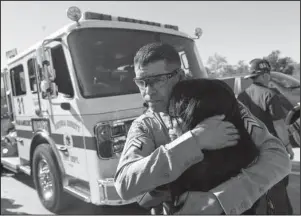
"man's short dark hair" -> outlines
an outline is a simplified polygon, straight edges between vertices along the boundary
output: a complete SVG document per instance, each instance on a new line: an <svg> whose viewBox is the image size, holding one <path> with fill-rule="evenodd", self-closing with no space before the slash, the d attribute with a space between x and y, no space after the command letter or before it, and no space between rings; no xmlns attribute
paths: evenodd
<svg viewBox="0 0 301 216"><path fill-rule="evenodd" d="M139 49L134 58L134 65L144 66L154 62L162 60L166 61L166 63L170 63L177 64L181 65L181 61L178 53L174 47L168 44L159 42L154 42L156 43L151 43L144 46Z"/></svg>

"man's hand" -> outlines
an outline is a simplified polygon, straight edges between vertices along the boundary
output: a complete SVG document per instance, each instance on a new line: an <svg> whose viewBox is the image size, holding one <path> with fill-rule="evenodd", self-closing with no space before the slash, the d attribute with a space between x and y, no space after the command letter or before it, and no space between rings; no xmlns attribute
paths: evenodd
<svg viewBox="0 0 301 216"><path fill-rule="evenodd" d="M219 202L213 193L209 192L203 192L189 191L191 192L186 192L182 195L180 197L176 206L182 205L183 207L178 211L174 213L177 214L183 214L187 215L191 214L191 215L195 214L200 215L219 215L223 213L223 210Z"/></svg>
<svg viewBox="0 0 301 216"><path fill-rule="evenodd" d="M156 190L155 188L155 190L148 192L141 196L137 202L139 205L145 208L148 208L155 207L163 203L164 202L173 200L171 199L171 195L170 193L167 189L163 191L164 190Z"/></svg>
<svg viewBox="0 0 301 216"><path fill-rule="evenodd" d="M227 147L236 145L239 138L238 130L235 127L232 123L228 122L222 121L224 119L224 115L220 115L222 116L217 116L211 117L198 124L191 132L196 138L202 149L211 150L215 150Z"/></svg>
<svg viewBox="0 0 301 216"><path fill-rule="evenodd" d="M293 160L294 158L294 154L291 144L290 143L286 145L286 149L288 153L290 156L290 160Z"/></svg>

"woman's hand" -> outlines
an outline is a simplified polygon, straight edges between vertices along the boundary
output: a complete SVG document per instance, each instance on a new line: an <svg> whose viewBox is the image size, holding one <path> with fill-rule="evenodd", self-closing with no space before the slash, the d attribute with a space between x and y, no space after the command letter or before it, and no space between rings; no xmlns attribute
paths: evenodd
<svg viewBox="0 0 301 216"><path fill-rule="evenodd" d="M239 137L238 131L233 124L229 122L223 121L224 117L224 115L220 115L222 116L216 116L208 118L202 122L197 125L191 132L195 137L197 139L197 143L200 145L201 149L212 150L222 149L223 148L233 146L237 144Z"/></svg>

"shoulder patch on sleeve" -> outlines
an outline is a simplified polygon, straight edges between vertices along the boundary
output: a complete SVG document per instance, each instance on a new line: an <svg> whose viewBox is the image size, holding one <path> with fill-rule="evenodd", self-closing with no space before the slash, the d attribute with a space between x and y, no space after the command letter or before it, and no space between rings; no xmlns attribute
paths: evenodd
<svg viewBox="0 0 301 216"><path fill-rule="evenodd" d="M253 116L249 110L240 102L239 103L239 107L241 116L244 122L244 125L249 134L252 134L254 128L256 127L260 129L263 129L256 120L256 119L253 118Z"/></svg>
<svg viewBox="0 0 301 216"><path fill-rule="evenodd" d="M127 138L125 147L124 152L125 153L132 147L134 147L142 151L144 143L143 141L143 137L147 136L147 131L148 131L146 127L142 122L135 120L132 124L127 135Z"/></svg>
<svg viewBox="0 0 301 216"><path fill-rule="evenodd" d="M139 137L135 137L130 140L129 141L130 146L133 146L139 149L140 150L142 150L143 144L143 143Z"/></svg>
<svg viewBox="0 0 301 216"><path fill-rule="evenodd" d="M131 149L133 147L141 151L143 150L143 147L144 143L141 138L143 136L139 135L137 136L132 136L131 138L127 139L125 147L123 151L123 154L126 154L130 148Z"/></svg>
<svg viewBox="0 0 301 216"><path fill-rule="evenodd" d="M143 123L136 120L136 121L133 122L129 130L128 135L129 136L133 135L134 134L139 134L143 133L141 134L147 133L147 129L145 125Z"/></svg>

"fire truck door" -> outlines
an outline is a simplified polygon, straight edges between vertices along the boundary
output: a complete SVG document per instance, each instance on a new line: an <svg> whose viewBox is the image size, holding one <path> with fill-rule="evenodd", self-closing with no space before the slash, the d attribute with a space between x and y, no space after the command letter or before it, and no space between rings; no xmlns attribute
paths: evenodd
<svg viewBox="0 0 301 216"><path fill-rule="evenodd" d="M88 178L86 164L86 153L84 143L84 139L82 135L82 120L76 105L76 100L74 97L74 92L63 47L56 44L55 46L51 46L51 56L52 66L55 71L55 78L53 82L55 83L58 89L58 95L50 100L46 98L41 97L41 102L47 106L47 111L46 115L49 117L51 125L51 135L55 142L64 165L66 174L82 180L88 181Z"/></svg>
<svg viewBox="0 0 301 216"><path fill-rule="evenodd" d="M32 107L32 104L30 99L31 95L29 86L27 84L26 80L28 79L27 68L21 62L10 69L10 75L12 87L12 95L11 100L13 109L15 114L14 119L16 123L15 126L17 133L18 138L17 140L18 150L18 156L26 161L29 161L30 157L29 152L31 140L32 133L31 132L31 123L30 119Z"/></svg>

